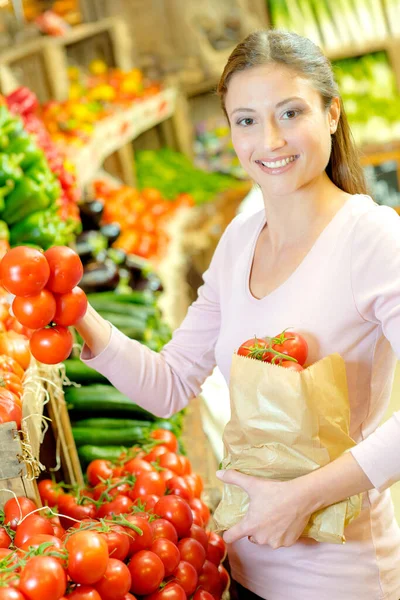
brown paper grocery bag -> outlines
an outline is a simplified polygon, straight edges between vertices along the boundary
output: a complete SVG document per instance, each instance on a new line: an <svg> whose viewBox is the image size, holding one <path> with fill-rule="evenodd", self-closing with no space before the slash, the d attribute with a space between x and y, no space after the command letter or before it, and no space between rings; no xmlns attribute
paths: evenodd
<svg viewBox="0 0 400 600"><path fill-rule="evenodd" d="M332 461L355 444L349 435L350 414L345 364L340 354L331 354L300 372L234 354L232 364L230 382L231 418L224 430L225 457L222 464L222 469L235 469L246 474L278 480L289 480L310 472ZM344 528L359 515L361 508L361 496L355 496L314 513L302 535L322 542L341 543L345 541ZM238 522L247 512L249 501L247 494L239 487L225 484L222 499L214 514L214 520L219 530L226 530Z"/></svg>

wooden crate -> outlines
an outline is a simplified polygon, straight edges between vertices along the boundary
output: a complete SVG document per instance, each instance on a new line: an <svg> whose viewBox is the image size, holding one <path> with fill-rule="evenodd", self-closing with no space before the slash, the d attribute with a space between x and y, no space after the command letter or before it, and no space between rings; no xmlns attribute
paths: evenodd
<svg viewBox="0 0 400 600"><path fill-rule="evenodd" d="M3 507L5 502L13 496L12 492L18 496L25 496L31 499L40 507L40 499L36 482L37 471L32 466L31 457L27 455L26 446L26 439L22 433L17 430L15 422L0 424L0 454L1 458L0 467L0 509Z"/></svg>
<svg viewBox="0 0 400 600"><path fill-rule="evenodd" d="M42 365L40 371L45 382L45 386L48 396L48 401L44 408L44 413L50 420L50 425L41 446L40 460L46 465L47 470L53 473L57 479L73 485L83 485L83 477L75 442L72 433L71 425L64 395L60 369L57 365L49 366Z"/></svg>

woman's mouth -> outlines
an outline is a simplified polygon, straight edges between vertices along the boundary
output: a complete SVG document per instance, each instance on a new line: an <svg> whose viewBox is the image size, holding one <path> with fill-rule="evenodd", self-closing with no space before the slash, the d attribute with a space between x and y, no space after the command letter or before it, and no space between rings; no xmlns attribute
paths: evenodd
<svg viewBox="0 0 400 600"><path fill-rule="evenodd" d="M291 168L293 162L295 162L299 157L299 155L293 155L273 161L269 160L260 160L254 161L259 165L262 170L271 174L279 174Z"/></svg>

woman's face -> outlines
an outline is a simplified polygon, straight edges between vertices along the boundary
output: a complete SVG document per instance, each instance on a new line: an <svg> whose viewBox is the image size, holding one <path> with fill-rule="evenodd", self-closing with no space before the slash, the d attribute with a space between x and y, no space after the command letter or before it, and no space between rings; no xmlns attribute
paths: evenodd
<svg viewBox="0 0 400 600"><path fill-rule="evenodd" d="M340 111L339 99L335 98L329 110L324 109L320 94L312 86L309 81L288 68L274 64L254 67L244 71L235 73L230 80L226 97L226 110L230 121L233 146L243 167L267 194L280 196L290 194L302 188L320 176L324 171L328 163L331 149L331 135L336 129Z"/></svg>

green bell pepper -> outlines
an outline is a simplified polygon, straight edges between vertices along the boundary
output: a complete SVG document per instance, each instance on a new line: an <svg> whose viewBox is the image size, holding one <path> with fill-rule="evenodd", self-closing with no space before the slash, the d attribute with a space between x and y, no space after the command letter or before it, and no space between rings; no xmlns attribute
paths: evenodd
<svg viewBox="0 0 400 600"><path fill-rule="evenodd" d="M17 137L9 142L5 150L9 154L15 154L22 155L22 159L20 163L21 168L25 171L26 170L38 163L45 158L43 151L38 147L30 136ZM47 162L46 164L48 169Z"/></svg>
<svg viewBox="0 0 400 600"><path fill-rule="evenodd" d="M23 172L19 165L21 159L21 155L0 153L0 186L4 185L10 181L17 182L23 178Z"/></svg>
<svg viewBox="0 0 400 600"><path fill-rule="evenodd" d="M24 134L24 128L22 120L19 118L14 118L8 111L4 106L0 106L0 149L3 150L7 148L11 140L16 138Z"/></svg>
<svg viewBox="0 0 400 600"><path fill-rule="evenodd" d="M61 193L61 189L60 184L56 176L52 172L49 168L46 161L40 161L34 164L31 168L26 171L25 175L29 177L33 180L38 184L43 187L47 196L49 197L51 202L53 202L59 198Z"/></svg>
<svg viewBox="0 0 400 600"><path fill-rule="evenodd" d="M15 186L15 184L13 181L9 180L3 187L0 187L0 212L4 211L5 206L5 202L4 198L10 194L13 190Z"/></svg>
<svg viewBox="0 0 400 600"><path fill-rule="evenodd" d="M6 205L0 217L9 225L13 225L34 211L45 209L50 205L51 199L46 192L46 182L38 183L28 176L26 176L17 183L14 189L6 198Z"/></svg>
<svg viewBox="0 0 400 600"><path fill-rule="evenodd" d="M37 245L44 249L54 245L66 245L74 239L75 235L76 223L69 221L64 221L55 213L52 210L36 211L14 225L10 230L10 244L13 246L28 243Z"/></svg>

